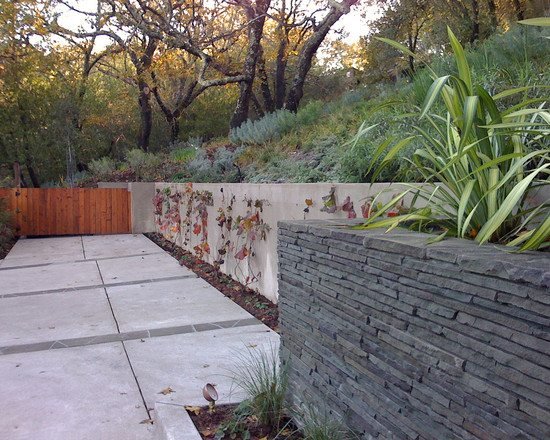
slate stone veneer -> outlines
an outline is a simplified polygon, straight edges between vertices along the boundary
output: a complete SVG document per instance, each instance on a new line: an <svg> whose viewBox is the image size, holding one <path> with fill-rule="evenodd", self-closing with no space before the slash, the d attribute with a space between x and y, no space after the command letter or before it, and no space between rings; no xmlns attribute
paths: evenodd
<svg viewBox="0 0 550 440"><path fill-rule="evenodd" d="M290 399L297 404L303 401L332 410L366 438L433 439L546 439L550 438L550 255L546 253L511 254L496 246L480 246L466 240L450 240L426 246L426 235L405 231L395 231L386 235L379 231L356 231L325 221L279 222L279 294L282 353L290 362Z"/></svg>

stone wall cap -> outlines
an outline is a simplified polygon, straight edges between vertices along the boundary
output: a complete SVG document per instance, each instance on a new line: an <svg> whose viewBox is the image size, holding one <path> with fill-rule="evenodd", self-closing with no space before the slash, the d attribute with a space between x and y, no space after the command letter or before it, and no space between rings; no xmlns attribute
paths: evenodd
<svg viewBox="0 0 550 440"><path fill-rule="evenodd" d="M457 264L459 268L465 271L532 284L546 288L550 288L550 252L529 251L520 253L509 247L490 243L481 245L472 240L453 238L444 239L440 242L429 244L428 239L435 237L429 234L398 228L386 233L384 229L369 230L351 229L351 227L360 224L363 220L359 219L347 220L304 220L282 221L278 223L280 227L289 228L297 232L310 233L314 235L327 236L327 230L333 238L362 244L366 248L424 259L440 260Z"/></svg>

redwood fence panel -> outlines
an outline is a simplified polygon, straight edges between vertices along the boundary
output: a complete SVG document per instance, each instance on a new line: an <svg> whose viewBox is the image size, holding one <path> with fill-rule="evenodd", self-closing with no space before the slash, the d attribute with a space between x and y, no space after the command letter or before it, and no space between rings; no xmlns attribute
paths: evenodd
<svg viewBox="0 0 550 440"><path fill-rule="evenodd" d="M131 233L131 193L126 189L110 188L13 188L11 189L0 189L0 198L5 200L7 209L13 213L18 235L23 236L98 234Z"/></svg>

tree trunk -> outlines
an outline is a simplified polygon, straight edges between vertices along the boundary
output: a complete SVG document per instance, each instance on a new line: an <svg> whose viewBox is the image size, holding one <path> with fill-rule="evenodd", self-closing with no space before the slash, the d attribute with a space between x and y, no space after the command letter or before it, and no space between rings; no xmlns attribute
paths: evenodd
<svg viewBox="0 0 550 440"><path fill-rule="evenodd" d="M286 94L286 77L287 56L286 52L288 43L286 32L281 38L276 59L275 84L275 103L276 109L280 109L284 107L284 103Z"/></svg>
<svg viewBox="0 0 550 440"><path fill-rule="evenodd" d="M179 118L174 115L170 121L168 121L170 125L170 136L171 142L172 144L176 143L179 139L180 126L179 122Z"/></svg>
<svg viewBox="0 0 550 440"><path fill-rule="evenodd" d="M471 0L472 17L471 15L472 26L470 40L472 44L479 39L480 32L479 13L479 4L478 0Z"/></svg>
<svg viewBox="0 0 550 440"><path fill-rule="evenodd" d="M31 181L34 188L40 188L40 182L38 177L32 165L29 160L27 160L25 165Z"/></svg>
<svg viewBox="0 0 550 440"><path fill-rule="evenodd" d="M137 81L139 92L138 102L140 107L140 131L138 137L138 147L147 152L149 145L150 137L152 129L152 120L151 89L145 79L147 73L152 65L153 57L159 42L155 39L149 38L144 52L139 58L135 52L130 54L133 63L136 68L137 74Z"/></svg>
<svg viewBox="0 0 550 440"><path fill-rule="evenodd" d="M251 99L251 103L254 111L257 117L261 118L266 115L257 97L254 92L252 92Z"/></svg>
<svg viewBox="0 0 550 440"><path fill-rule="evenodd" d="M409 54L408 60L410 77L414 74L415 70L414 60L414 56L410 55ZM415 53L415 45L411 34L409 31L408 36L408 46L409 50L413 53Z"/></svg>
<svg viewBox="0 0 550 440"><path fill-rule="evenodd" d="M240 94L230 123L231 128L235 128L239 126L248 119L249 108L253 90L253 85L257 63L261 48L260 43L262 36L267 11L270 5L270 0L259 0L252 6L246 6L247 17L250 22L248 33L248 47L245 59L242 73L246 76L246 80L239 83Z"/></svg>
<svg viewBox="0 0 550 440"><path fill-rule="evenodd" d="M495 0L488 0L487 5L488 7L491 24L492 29L493 31L498 28L498 19Z"/></svg>
<svg viewBox="0 0 550 440"><path fill-rule="evenodd" d="M513 3L516 15L518 21L524 20L525 19L525 15L524 10L522 5L521 0L514 0Z"/></svg>
<svg viewBox="0 0 550 440"><path fill-rule="evenodd" d="M145 151L148 151L150 137L152 129L152 109L150 97L150 89L147 83L141 79L138 80L139 96L138 100L140 108L140 129L138 137L138 147Z"/></svg>
<svg viewBox="0 0 550 440"><path fill-rule="evenodd" d="M260 89L262 94L264 105L265 111L270 113L275 110L275 103L272 96L268 77L266 69L265 59L262 50L258 63L258 76L260 83Z"/></svg>
<svg viewBox="0 0 550 440"><path fill-rule="evenodd" d="M297 112L298 107L303 95L303 89L306 77L312 65L313 58L321 44L333 25L345 14L349 12L351 6L358 2L358 0L343 0L342 3L332 7L331 10L319 25L315 31L306 41L298 57L296 72L286 102L285 108L293 112Z"/></svg>

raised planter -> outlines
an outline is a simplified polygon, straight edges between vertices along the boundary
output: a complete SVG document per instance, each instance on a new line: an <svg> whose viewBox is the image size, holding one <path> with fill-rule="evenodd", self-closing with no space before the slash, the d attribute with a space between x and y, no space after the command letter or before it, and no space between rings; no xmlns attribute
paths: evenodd
<svg viewBox="0 0 550 440"><path fill-rule="evenodd" d="M323 405L344 418L351 428L373 437L394 438L472 439L477 438L550 438L550 253L511 254L508 249L494 245L479 246L474 242L453 239L430 245L426 245L427 235L401 230L386 235L381 231L358 231L343 227L341 221L290 221L279 223L278 237L280 317L282 352L290 361L290 399L297 404L304 400Z"/></svg>

